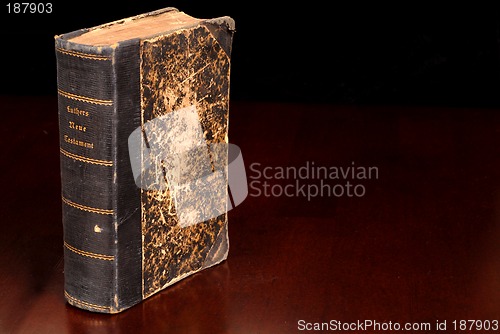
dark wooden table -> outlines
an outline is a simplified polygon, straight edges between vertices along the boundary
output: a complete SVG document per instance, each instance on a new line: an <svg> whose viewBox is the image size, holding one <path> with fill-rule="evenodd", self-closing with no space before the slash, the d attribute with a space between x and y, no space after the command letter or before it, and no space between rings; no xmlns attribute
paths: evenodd
<svg viewBox="0 0 500 334"><path fill-rule="evenodd" d="M494 110L427 107L367 107L233 102L231 110L230 140L241 147L250 182L257 178L256 168L280 167L299 168L308 163L324 167L377 166L378 178L352 181L363 186L366 193L360 197L317 196L309 200L300 193L289 196L256 196L256 182L245 202L229 213L231 247L228 261L188 278L119 315L94 314L74 308L65 303L63 292L62 234L56 97L1 97L2 121L0 125L1 156L0 295L0 333L291 333L317 322L333 324L372 320L383 326L411 323L422 328L428 323L435 330L436 322L447 321L447 332L453 332L453 320L500 320L500 115ZM274 179L266 180L276 191L296 181ZM300 180L306 185L319 185L320 180ZM343 180L328 180L330 185Z"/></svg>

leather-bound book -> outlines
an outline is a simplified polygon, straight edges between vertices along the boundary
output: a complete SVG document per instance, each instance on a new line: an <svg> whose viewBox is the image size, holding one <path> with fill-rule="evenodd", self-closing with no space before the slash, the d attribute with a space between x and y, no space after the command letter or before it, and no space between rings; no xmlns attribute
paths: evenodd
<svg viewBox="0 0 500 334"><path fill-rule="evenodd" d="M160 10L56 36L55 43L57 62L60 153L64 239L64 255L65 297L70 304L86 310L105 313L118 313L188 276L219 263L228 257L227 209L230 204L227 187L229 92L230 59L234 22L231 18L197 19L172 7Z"/></svg>

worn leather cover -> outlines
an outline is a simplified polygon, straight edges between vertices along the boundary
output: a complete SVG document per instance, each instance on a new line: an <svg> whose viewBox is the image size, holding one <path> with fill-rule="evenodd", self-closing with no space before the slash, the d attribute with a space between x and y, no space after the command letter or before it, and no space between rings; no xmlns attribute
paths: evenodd
<svg viewBox="0 0 500 334"><path fill-rule="evenodd" d="M64 253L65 297L70 304L91 311L107 313L116 313L128 308L181 279L226 259L228 250L227 217L225 213L202 222L188 226L180 226L168 183L166 189L146 189L138 187L134 179L127 142L131 133L149 121L185 107L194 107L198 115L206 144L227 143L230 57L234 22L229 16L216 19L202 20L194 25L141 39L125 40L111 46L92 46L73 43L71 39L90 30L85 29L57 36L55 40L57 63L59 106L62 195L64 238ZM153 15L177 9L167 8L143 15ZM175 135L162 129L161 137Z"/></svg>

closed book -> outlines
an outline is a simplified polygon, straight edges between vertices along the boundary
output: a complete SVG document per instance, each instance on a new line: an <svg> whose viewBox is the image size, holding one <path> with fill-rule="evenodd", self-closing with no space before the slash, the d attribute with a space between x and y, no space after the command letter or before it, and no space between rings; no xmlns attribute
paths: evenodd
<svg viewBox="0 0 500 334"><path fill-rule="evenodd" d="M62 220L64 231L64 257L65 297L69 304L91 311L106 313L118 313L188 276L219 263L227 258L229 244L226 213L228 205L227 176L230 59L234 22L231 18L197 19L173 7L160 10L56 36L55 45L57 64L62 200Z"/></svg>

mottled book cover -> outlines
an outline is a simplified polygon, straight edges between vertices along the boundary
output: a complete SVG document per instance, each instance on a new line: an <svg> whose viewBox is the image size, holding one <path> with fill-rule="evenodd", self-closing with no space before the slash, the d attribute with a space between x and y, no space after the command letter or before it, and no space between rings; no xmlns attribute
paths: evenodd
<svg viewBox="0 0 500 334"><path fill-rule="evenodd" d="M230 55L234 26L232 18L197 19L174 8L165 9L57 36L55 40L58 82L62 196L65 258L65 297L70 304L91 311L109 313L120 312L189 275L219 263L227 258L229 245L226 213L229 203L227 184Z"/></svg>

